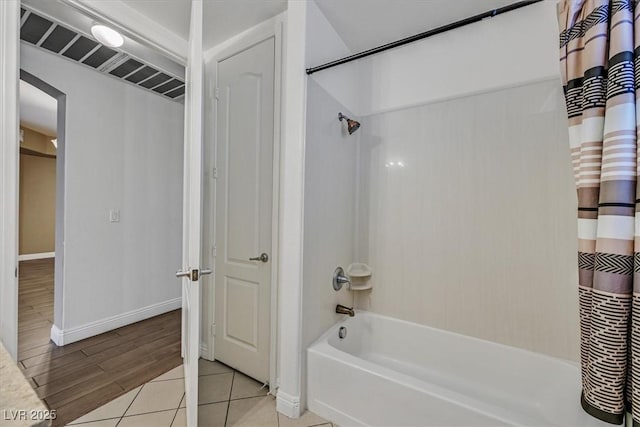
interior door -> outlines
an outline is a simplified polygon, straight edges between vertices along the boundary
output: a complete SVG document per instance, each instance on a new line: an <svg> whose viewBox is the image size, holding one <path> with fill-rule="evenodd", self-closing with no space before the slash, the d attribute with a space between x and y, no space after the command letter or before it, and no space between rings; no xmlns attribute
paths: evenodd
<svg viewBox="0 0 640 427"><path fill-rule="evenodd" d="M0 215L0 339L13 359L17 362L18 344L18 239L18 181L19 147L18 89L19 73L19 20L20 2L16 0L0 1L0 83L2 90L0 97L0 197L2 208Z"/></svg>
<svg viewBox="0 0 640 427"><path fill-rule="evenodd" d="M273 185L274 103L274 70L275 40L269 38L218 63L217 84L218 105L217 112L216 248L215 275L215 331L214 346L215 358L260 381L267 382L269 377L270 315Z"/></svg>
<svg viewBox="0 0 640 427"><path fill-rule="evenodd" d="M202 153L203 131L203 72L202 47L202 0L192 0L188 60L186 74L185 119L183 206L183 243L182 270L176 274L182 278L182 347L185 383L187 427L197 427L198 407L198 365L200 342L200 275L211 271L200 269L201 255Z"/></svg>

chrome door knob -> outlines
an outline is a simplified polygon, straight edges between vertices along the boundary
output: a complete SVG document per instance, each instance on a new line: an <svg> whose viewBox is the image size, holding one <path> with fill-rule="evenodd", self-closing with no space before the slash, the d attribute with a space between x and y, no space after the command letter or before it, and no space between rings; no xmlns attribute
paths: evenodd
<svg viewBox="0 0 640 427"><path fill-rule="evenodd" d="M251 261L260 261L264 263L268 262L269 258L268 254L264 253L261 254L261 255L257 257L252 257L248 259Z"/></svg>

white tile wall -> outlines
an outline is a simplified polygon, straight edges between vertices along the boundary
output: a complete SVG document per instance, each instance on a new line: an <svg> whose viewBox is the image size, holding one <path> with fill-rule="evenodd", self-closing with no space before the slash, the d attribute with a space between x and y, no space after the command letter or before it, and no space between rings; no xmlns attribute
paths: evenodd
<svg viewBox="0 0 640 427"><path fill-rule="evenodd" d="M346 268L352 262L355 247L356 159L358 134L348 135L345 124L338 121L338 112L351 113L314 81L310 79L308 83L308 99L305 162L304 244L303 259L303 306L302 343L304 350L327 329L342 317L335 313L336 304L351 305L354 300L345 287L337 293L332 286L332 277L335 268L340 265ZM306 354L303 358L303 381L306 381Z"/></svg>
<svg viewBox="0 0 640 427"><path fill-rule="evenodd" d="M374 290L358 297L357 305L375 312L577 361L578 351L576 245L576 198L570 163L565 111L560 83L554 80L366 117L360 130L358 243L356 253L373 267ZM329 175L335 182L333 189L349 186L337 175ZM326 221L316 229L317 236L321 230L329 225Z"/></svg>
<svg viewBox="0 0 640 427"><path fill-rule="evenodd" d="M346 125L338 121L338 113L351 114L313 80L308 80L308 116L306 144L304 232L303 343L305 348L342 316L335 314L335 304L351 304L352 298L345 287L339 292L333 291L332 276L335 268L340 265L346 268L352 262L355 244L354 235L355 230L356 158L358 134L348 135Z"/></svg>

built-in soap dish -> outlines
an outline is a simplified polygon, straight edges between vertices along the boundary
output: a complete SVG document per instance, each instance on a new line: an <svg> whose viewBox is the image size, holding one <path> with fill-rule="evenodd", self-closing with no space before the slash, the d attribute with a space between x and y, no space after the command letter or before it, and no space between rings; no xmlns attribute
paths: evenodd
<svg viewBox="0 0 640 427"><path fill-rule="evenodd" d="M367 290L372 288L372 284L370 280L372 275L372 271L371 267L364 263L352 263L346 268L346 273L349 277L351 281L350 290L354 291Z"/></svg>

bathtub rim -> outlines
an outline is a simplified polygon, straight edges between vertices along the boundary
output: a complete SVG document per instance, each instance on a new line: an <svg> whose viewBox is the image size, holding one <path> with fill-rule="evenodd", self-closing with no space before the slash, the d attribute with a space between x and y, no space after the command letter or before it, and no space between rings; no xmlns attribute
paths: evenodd
<svg viewBox="0 0 640 427"><path fill-rule="evenodd" d="M550 362L562 363L579 370L581 366L579 361L574 361L542 353L527 349L468 335L462 333L439 328L386 315L380 314L366 310L356 309L354 318L344 315L318 338L309 345L308 349L312 349L315 345L324 341L331 347L341 352L354 356L335 347L329 343L329 338L332 334L336 335L340 326L344 326L351 319L355 319L358 315L368 317L376 317L398 323L426 329L432 332L439 333L469 340L474 342L481 343L517 353L520 353L546 360Z"/></svg>

